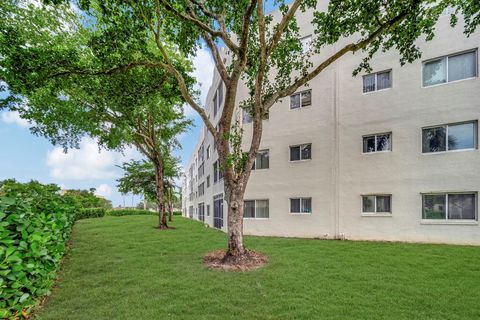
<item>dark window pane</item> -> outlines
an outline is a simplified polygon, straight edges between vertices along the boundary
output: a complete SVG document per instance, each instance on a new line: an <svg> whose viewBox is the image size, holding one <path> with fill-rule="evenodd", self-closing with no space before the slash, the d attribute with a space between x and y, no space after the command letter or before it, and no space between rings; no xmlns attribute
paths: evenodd
<svg viewBox="0 0 480 320"><path fill-rule="evenodd" d="M448 219L460 219L475 220L475 194L448 194Z"/></svg>
<svg viewBox="0 0 480 320"><path fill-rule="evenodd" d="M368 92L375 91L375 74L370 74L372 75L367 75L363 77L363 91L364 93Z"/></svg>
<svg viewBox="0 0 480 320"><path fill-rule="evenodd" d="M377 74L377 90L381 90L383 89L390 88L391 86L391 72L389 71L385 72L382 72Z"/></svg>
<svg viewBox="0 0 480 320"><path fill-rule="evenodd" d="M464 149L475 148L476 123L466 123L455 125L448 125L448 150L455 150Z"/></svg>
<svg viewBox="0 0 480 320"><path fill-rule="evenodd" d="M366 213L375 212L375 196L363 196L362 205L362 212Z"/></svg>
<svg viewBox="0 0 480 320"><path fill-rule="evenodd" d="M423 129L423 146L422 148L424 153L446 151L446 127L437 127L435 128L431 128Z"/></svg>
<svg viewBox="0 0 480 320"><path fill-rule="evenodd" d="M218 103L218 99L217 95L215 95L213 100L214 108L214 118L217 114Z"/></svg>
<svg viewBox="0 0 480 320"><path fill-rule="evenodd" d="M269 201L267 200L257 200L256 203L256 218L268 218L269 216Z"/></svg>
<svg viewBox="0 0 480 320"><path fill-rule="evenodd" d="M265 169L269 168L269 154L268 150L263 150L265 151L259 151L257 155L255 163L256 163L256 169Z"/></svg>
<svg viewBox="0 0 480 320"><path fill-rule="evenodd" d="M378 135L377 138L377 150L375 151L387 151L391 150L391 136L390 134L386 134L384 135Z"/></svg>
<svg viewBox="0 0 480 320"><path fill-rule="evenodd" d="M386 212L391 212L391 197L389 196L376 196L377 205L376 212L382 212L388 213Z"/></svg>
<svg viewBox="0 0 480 320"><path fill-rule="evenodd" d="M445 57L440 59L424 63L423 68L423 86L429 86L446 82L446 61Z"/></svg>
<svg viewBox="0 0 480 320"><path fill-rule="evenodd" d="M366 153L375 152L375 136L370 136L368 137L364 137L363 140L363 152Z"/></svg>
<svg viewBox="0 0 480 320"><path fill-rule="evenodd" d="M291 109L295 109L300 107L300 94L295 94L290 97L290 107Z"/></svg>
<svg viewBox="0 0 480 320"><path fill-rule="evenodd" d="M426 219L446 219L446 195L424 195L424 199L423 218Z"/></svg>
<svg viewBox="0 0 480 320"><path fill-rule="evenodd" d="M255 218L255 201L253 200L251 201L244 201L244 217L247 218Z"/></svg>
<svg viewBox="0 0 480 320"><path fill-rule="evenodd" d="M311 145L310 144L302 146L301 151L301 159L303 160L307 159L311 159Z"/></svg>
<svg viewBox="0 0 480 320"><path fill-rule="evenodd" d="M296 146L294 147L290 147L290 161L295 161L300 160L300 146Z"/></svg>
<svg viewBox="0 0 480 320"><path fill-rule="evenodd" d="M454 81L474 77L476 76L476 52L469 52L467 53L461 54L449 57L448 60L448 81Z"/></svg>
<svg viewBox="0 0 480 320"><path fill-rule="evenodd" d="M300 213L300 199L290 199L291 205L291 209L289 210L293 213Z"/></svg>
<svg viewBox="0 0 480 320"><path fill-rule="evenodd" d="M223 83L220 83L218 89L218 105L219 105L218 109L220 109L221 105L223 102Z"/></svg>
<svg viewBox="0 0 480 320"><path fill-rule="evenodd" d="M309 90L302 93L301 94L301 106L303 107L311 105L311 90Z"/></svg>
<svg viewBox="0 0 480 320"><path fill-rule="evenodd" d="M301 198L302 211L300 212L305 213L310 213L312 212L312 208L311 198L303 198L302 200Z"/></svg>

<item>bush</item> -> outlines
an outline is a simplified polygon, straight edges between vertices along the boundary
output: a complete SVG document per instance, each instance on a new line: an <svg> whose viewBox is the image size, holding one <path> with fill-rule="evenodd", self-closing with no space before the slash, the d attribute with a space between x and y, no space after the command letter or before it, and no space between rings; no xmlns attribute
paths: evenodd
<svg viewBox="0 0 480 320"><path fill-rule="evenodd" d="M155 211L144 210L134 209L112 209L114 210L109 210L107 211L107 215L112 216L121 216L140 215L156 215L159 213Z"/></svg>
<svg viewBox="0 0 480 320"><path fill-rule="evenodd" d="M92 218L95 218L104 217L106 213L106 209L104 208L81 208L76 214L76 220Z"/></svg>
<svg viewBox="0 0 480 320"><path fill-rule="evenodd" d="M37 182L22 184L10 180L0 183L0 262L0 297L0 318L15 318L22 314L27 314L38 298L48 293L54 283L58 267L66 249L66 243L69 238L78 208L70 198L61 196L57 185L42 185Z"/></svg>

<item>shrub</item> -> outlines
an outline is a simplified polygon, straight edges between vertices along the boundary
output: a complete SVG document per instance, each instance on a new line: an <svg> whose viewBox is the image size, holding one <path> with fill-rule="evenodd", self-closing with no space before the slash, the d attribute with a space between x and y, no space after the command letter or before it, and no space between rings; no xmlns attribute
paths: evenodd
<svg viewBox="0 0 480 320"><path fill-rule="evenodd" d="M80 208L76 214L76 220L92 218L95 218L104 217L106 213L106 209L104 208Z"/></svg>
<svg viewBox="0 0 480 320"><path fill-rule="evenodd" d="M66 242L69 238L74 221L77 208L75 204L71 199L62 197L59 193L59 188L54 185L42 185L37 182L22 184L10 180L0 184L0 261L4 261L0 265L0 318L15 318L22 314L26 314L35 303L37 298L49 293L49 290L55 281L57 269L66 248Z"/></svg>
<svg viewBox="0 0 480 320"><path fill-rule="evenodd" d="M155 211L144 210L134 209L115 209L113 210L109 210L107 211L107 215L112 216L121 216L140 215L156 215L159 213Z"/></svg>

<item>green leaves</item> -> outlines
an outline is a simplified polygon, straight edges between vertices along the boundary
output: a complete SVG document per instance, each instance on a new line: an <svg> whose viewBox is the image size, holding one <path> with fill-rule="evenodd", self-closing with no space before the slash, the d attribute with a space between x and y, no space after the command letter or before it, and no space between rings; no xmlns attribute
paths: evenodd
<svg viewBox="0 0 480 320"><path fill-rule="evenodd" d="M0 297L0 317L13 319L27 313L34 304L37 298L47 293L55 280L57 268L65 251L65 244L70 234L77 208L69 199L60 195L56 186L52 185L42 185L37 182L21 184L11 180L0 183Z"/></svg>

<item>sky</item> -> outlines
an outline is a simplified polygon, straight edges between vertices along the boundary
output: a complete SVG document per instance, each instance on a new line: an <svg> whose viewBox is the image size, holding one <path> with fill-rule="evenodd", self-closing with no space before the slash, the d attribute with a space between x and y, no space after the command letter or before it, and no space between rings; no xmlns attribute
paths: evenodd
<svg viewBox="0 0 480 320"><path fill-rule="evenodd" d="M116 166L132 159L142 159L141 153L130 147L122 153L113 151L99 150L96 141L90 138L83 138L79 149L72 149L64 153L63 148L53 145L45 138L33 135L30 131L30 124L25 119L21 119L17 113L9 111L0 111L0 180L13 178L21 182L36 180L42 183L54 183L65 189L85 189L96 188L96 193L112 201L114 207L135 205L142 200L142 196L129 195L123 196L116 190L117 179L122 176L122 170ZM209 51L205 47L198 51L194 61L195 70L194 75L197 80L197 86L201 93L201 101L204 102L213 78L214 64ZM194 149L203 124L200 118L193 109L187 106L184 114L195 122L193 127L179 137L183 148L175 152L182 160L182 164L185 165ZM266 3L266 12L271 11L274 7L273 0ZM4 97L7 93L0 93L0 97Z"/></svg>

